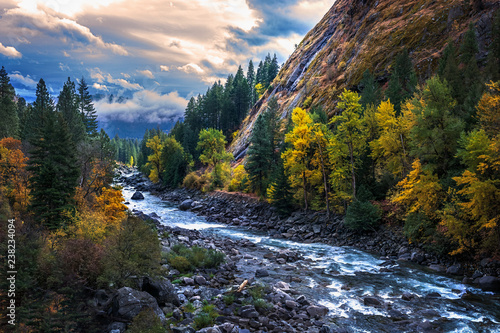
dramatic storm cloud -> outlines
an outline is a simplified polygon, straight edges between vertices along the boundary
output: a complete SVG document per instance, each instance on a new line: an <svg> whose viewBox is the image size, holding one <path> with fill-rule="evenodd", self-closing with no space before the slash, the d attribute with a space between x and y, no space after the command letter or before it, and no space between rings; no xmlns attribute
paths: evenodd
<svg viewBox="0 0 500 333"><path fill-rule="evenodd" d="M65 80L69 77L76 81L84 76L92 93L102 98L96 104L101 122L117 120L132 122L138 120L161 124L181 117L190 97L206 91L207 86L218 80L224 80L228 74L235 73L239 65L246 66L250 58L258 62L268 53L276 53L280 62L284 62L307 31L314 26L332 5L334 1L308 0L283 0L275 1L253 0L201 0L179 1L146 0L142 1L124 0L85 1L81 0L52 0L48 1L26 0L0 0L0 64L5 66L18 93L29 101L33 100L37 81L43 77L53 96L57 96Z"/></svg>

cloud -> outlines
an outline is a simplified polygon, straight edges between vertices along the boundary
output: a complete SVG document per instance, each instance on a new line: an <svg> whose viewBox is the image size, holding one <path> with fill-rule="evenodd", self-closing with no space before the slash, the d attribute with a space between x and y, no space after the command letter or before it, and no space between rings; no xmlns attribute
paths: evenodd
<svg viewBox="0 0 500 333"><path fill-rule="evenodd" d="M160 70L163 71L169 71L169 66L164 65L160 65Z"/></svg>
<svg viewBox="0 0 500 333"><path fill-rule="evenodd" d="M128 55L128 51L122 46L112 43L106 42L100 37L93 34L89 28L76 22L77 21L64 17L59 17L51 10L38 5L37 10L26 10L20 7L7 10L1 19L9 21L11 28L19 31L21 36L26 33L28 37L45 35L58 38L64 42L70 44L74 43L89 44L104 50L108 50L115 54L124 56Z"/></svg>
<svg viewBox="0 0 500 333"><path fill-rule="evenodd" d="M132 98L128 99L121 103L115 101L110 103L108 97L94 103L99 116L99 120L105 122L116 120L132 123L138 121L160 124L170 122L177 119L182 116L188 101L179 95L176 91L166 94L162 94L149 90L142 90L133 94Z"/></svg>
<svg viewBox="0 0 500 333"><path fill-rule="evenodd" d="M202 74L204 71L201 67L196 64L192 63L190 63L183 66L178 67L178 70L182 71L186 73L191 74L195 73L198 74Z"/></svg>
<svg viewBox="0 0 500 333"><path fill-rule="evenodd" d="M106 85L102 85L98 83L95 83L91 86L95 89L99 90L108 91L108 89Z"/></svg>
<svg viewBox="0 0 500 333"><path fill-rule="evenodd" d="M62 63L59 63L59 67L61 71L70 71L70 67L69 66Z"/></svg>
<svg viewBox="0 0 500 333"><path fill-rule="evenodd" d="M8 57L9 58L22 58L22 54L13 47L11 46L4 46L0 41L0 54L2 54Z"/></svg>
<svg viewBox="0 0 500 333"><path fill-rule="evenodd" d="M90 75L92 79L97 80L97 84L98 82L100 84L105 82L121 87L125 89L134 91L141 90L144 88L139 84L130 82L124 79L119 78L117 79L113 78L111 74L107 73L103 73L99 68L95 68L90 70Z"/></svg>
<svg viewBox="0 0 500 333"><path fill-rule="evenodd" d="M25 77L21 74L19 72L15 72L9 75L9 76L12 81L17 82L21 84L26 87L30 87L33 88L37 86L37 82L36 81L32 79L30 75L28 75Z"/></svg>
<svg viewBox="0 0 500 333"><path fill-rule="evenodd" d="M153 79L155 78L153 74L150 70L138 70L139 74L140 73L148 78Z"/></svg>

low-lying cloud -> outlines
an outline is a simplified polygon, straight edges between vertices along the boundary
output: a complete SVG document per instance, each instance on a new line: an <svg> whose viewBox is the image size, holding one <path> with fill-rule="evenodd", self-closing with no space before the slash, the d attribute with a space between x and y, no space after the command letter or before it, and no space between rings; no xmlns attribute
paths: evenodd
<svg viewBox="0 0 500 333"><path fill-rule="evenodd" d="M166 94L162 94L149 90L143 90L134 93L132 97L121 102L111 101L107 98L102 99L94 103L96 109L101 122L108 122L116 120L132 123L140 121L155 124L167 123L182 117L188 101L179 95L176 91Z"/></svg>

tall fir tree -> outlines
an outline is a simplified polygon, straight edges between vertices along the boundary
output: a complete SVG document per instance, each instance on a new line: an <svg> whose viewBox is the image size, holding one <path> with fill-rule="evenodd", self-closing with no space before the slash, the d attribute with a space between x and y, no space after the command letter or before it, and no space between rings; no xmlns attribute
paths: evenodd
<svg viewBox="0 0 500 333"><path fill-rule="evenodd" d="M497 10L494 17L492 26L491 35L491 43L488 52L486 71L487 79L495 82L500 80L500 10Z"/></svg>
<svg viewBox="0 0 500 333"><path fill-rule="evenodd" d="M93 136L97 135L98 124L97 119L97 113L94 107L92 97L88 91L88 87L83 76L79 83L78 90L78 109L83 117L87 135L91 135Z"/></svg>
<svg viewBox="0 0 500 333"><path fill-rule="evenodd" d="M255 104L256 100L255 86L256 84L256 75L254 67L253 62L254 61L250 60L248 66L247 72L247 76L246 76L249 87L250 93L250 105L252 106Z"/></svg>
<svg viewBox="0 0 500 333"><path fill-rule="evenodd" d="M59 95L58 100L57 107L57 111L61 113L67 124L72 137L73 141L76 147L80 142L84 140L86 132L86 128L84 123L84 119L83 115L79 112L78 107L78 99L74 82L73 83L68 76L68 80L64 83L63 88Z"/></svg>
<svg viewBox="0 0 500 333"><path fill-rule="evenodd" d="M390 100L394 105L397 115L400 111L402 102L411 97L416 90L417 82L417 77L407 50L405 49L397 56L395 62L391 75L387 91L386 92L386 98Z"/></svg>
<svg viewBox="0 0 500 333"><path fill-rule="evenodd" d="M0 71L0 138L9 137L17 138L19 134L19 119L17 111L17 106L15 102L15 92L14 88L10 83L10 79L3 65Z"/></svg>
<svg viewBox="0 0 500 333"><path fill-rule="evenodd" d="M374 105L378 104L379 100L379 88L374 76L368 68L363 75L363 77L359 85L361 93L360 92L361 97L360 102L362 106L366 108L369 105Z"/></svg>
<svg viewBox="0 0 500 333"><path fill-rule="evenodd" d="M264 114L260 114L257 118L255 122L250 140L250 146L247 153L248 159L245 168L249 176L253 191L260 195L265 195L268 181L270 168L273 157L273 150L271 144L272 140L270 138L269 127L267 126Z"/></svg>
<svg viewBox="0 0 500 333"><path fill-rule="evenodd" d="M74 196L79 174L78 166L76 162L76 150L73 143L66 123L62 115L55 112L49 111L43 114L44 120L44 125L39 132L39 137L31 142L33 147L28 169L33 173L30 180L31 196L31 209L37 222L49 229L54 230L65 226L68 221L68 214L72 213L75 208L74 203Z"/></svg>

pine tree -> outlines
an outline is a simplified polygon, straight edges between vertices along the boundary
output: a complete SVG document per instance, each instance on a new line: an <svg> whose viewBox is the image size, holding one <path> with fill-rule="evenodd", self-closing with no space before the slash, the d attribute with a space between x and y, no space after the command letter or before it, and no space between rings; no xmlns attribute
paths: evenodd
<svg viewBox="0 0 500 333"><path fill-rule="evenodd" d="M495 15L493 21L491 36L491 42L488 53L486 70L485 71L488 79L495 82L500 80L500 12L498 9Z"/></svg>
<svg viewBox="0 0 500 333"><path fill-rule="evenodd" d="M10 83L10 80L4 67L0 68L0 135L0 139L6 137L10 137L17 138L19 134L19 119L17 111L17 106L15 102L15 91L13 87Z"/></svg>
<svg viewBox="0 0 500 333"><path fill-rule="evenodd" d="M267 190L267 196L272 205L276 208L277 212L281 215L289 215L293 208L293 195L289 180L285 173L285 169L283 164L283 160L279 158L278 166L272 176L272 180L270 185Z"/></svg>
<svg viewBox="0 0 500 333"><path fill-rule="evenodd" d="M31 153L28 170L32 172L30 183L32 200L31 205L31 210L34 214L34 219L42 225L52 230L64 227L68 219L66 215L75 209L74 202L74 196L79 174L76 158L76 150L74 146L66 123L60 114L50 111L44 114L44 126L40 129L38 139L31 142L34 148Z"/></svg>
<svg viewBox="0 0 500 333"><path fill-rule="evenodd" d="M79 83L78 90L78 109L83 117L87 135L97 135L98 122L97 121L97 114L93 104L92 97L88 91L88 87L83 76Z"/></svg>
<svg viewBox="0 0 500 333"><path fill-rule="evenodd" d="M405 48L396 58L394 66L391 75L388 88L386 92L386 98L391 100L394 105L397 114L399 114L401 107L401 103L412 96L416 89L417 83L417 77L407 50Z"/></svg>
<svg viewBox="0 0 500 333"><path fill-rule="evenodd" d="M54 106L53 101L48 91L45 83L43 79L40 79L37 85L36 92L36 100L32 104L31 110L28 114L24 127L25 137L30 143L39 139L41 134L40 131L45 127L48 115L54 111Z"/></svg>
<svg viewBox="0 0 500 333"><path fill-rule="evenodd" d="M82 114L78 111L78 99L76 93L75 85L68 76L68 81L64 83L63 88L59 96L57 106L57 111L60 112L68 125L69 131L71 134L73 141L76 147L84 138L86 133L86 128L84 123Z"/></svg>
<svg viewBox="0 0 500 333"><path fill-rule="evenodd" d="M163 166L164 170L163 175L163 183L171 188L175 188L179 186L182 182L186 174L188 166L188 160L181 144L171 137L170 137L165 140L161 156L163 160Z"/></svg>
<svg viewBox="0 0 500 333"><path fill-rule="evenodd" d="M265 116L261 113L257 118L255 122L250 140L250 146L247 153L248 159L245 169L249 175L253 191L255 191L260 195L265 195L268 180L273 151L271 144L269 129L265 121Z"/></svg>
<svg viewBox="0 0 500 333"><path fill-rule="evenodd" d="M254 67L252 60L250 60L248 66L247 72L247 76L246 76L250 91L250 105L252 106L255 104L256 100L255 86L256 84L256 75Z"/></svg>
<svg viewBox="0 0 500 333"><path fill-rule="evenodd" d="M369 104L375 105L378 103L379 97L379 91L378 86L372 73L367 69L364 73L361 81L359 85L360 86L361 96L360 103L366 108Z"/></svg>

